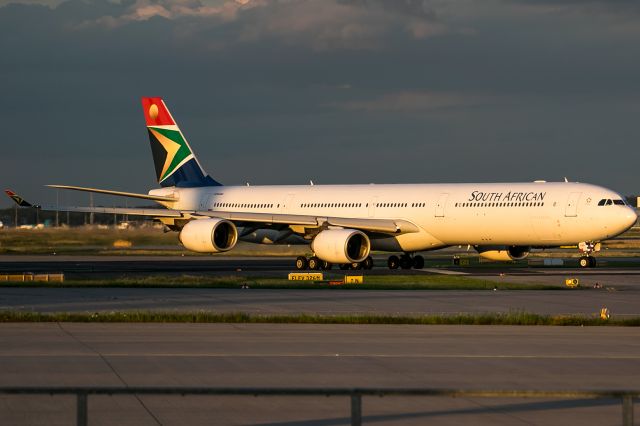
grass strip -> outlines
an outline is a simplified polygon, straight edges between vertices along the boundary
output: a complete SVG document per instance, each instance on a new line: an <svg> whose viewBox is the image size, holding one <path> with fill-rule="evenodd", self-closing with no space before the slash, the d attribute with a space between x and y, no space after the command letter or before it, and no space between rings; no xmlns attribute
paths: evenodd
<svg viewBox="0 0 640 426"><path fill-rule="evenodd" d="M435 314L419 315L388 315L366 314L332 315L298 314L280 314L274 315L252 314L238 312L226 313L204 312L161 312L145 311L123 312L71 313L46 313L11 311L0 311L0 322L5 323L28 322L65 322L88 323L276 323L299 324L386 324L409 325L499 325L522 326L618 326L635 327L640 326L640 317L601 319L597 316L565 315L552 316L523 312L440 315Z"/></svg>
<svg viewBox="0 0 640 426"><path fill-rule="evenodd" d="M128 276L104 279L68 280L62 283L54 282L2 282L0 287L16 287L87 288L224 288L231 289L240 288L247 285L252 289L297 289L358 290L515 290L566 290L562 283L555 285L514 283L459 276L437 275L366 275L364 284L354 284L332 285L307 281L289 281L283 278L269 278L238 276L209 276L187 275L176 276L152 275L153 276L135 277ZM342 275L338 275L333 278L342 279ZM332 278L327 274L327 278Z"/></svg>

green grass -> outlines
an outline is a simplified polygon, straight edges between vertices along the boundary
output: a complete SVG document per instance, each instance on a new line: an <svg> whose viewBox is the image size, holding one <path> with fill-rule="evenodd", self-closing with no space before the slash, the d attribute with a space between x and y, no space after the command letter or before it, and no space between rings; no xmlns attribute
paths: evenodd
<svg viewBox="0 0 640 426"><path fill-rule="evenodd" d="M436 275L377 275L365 276L363 284L331 285L324 283L297 281L289 281L285 278L271 278L232 276L215 276L183 275L174 277L163 275L154 275L142 277L123 277L108 279L67 280L61 283L51 282L0 282L0 287L46 287L61 288L76 287L85 288L89 287L162 288L239 288L244 285L248 285L252 289L316 289L339 290L495 290L563 290L567 288L559 285L523 284L504 282L498 282L462 276ZM325 274L325 279L342 279L343 274Z"/></svg>
<svg viewBox="0 0 640 426"><path fill-rule="evenodd" d="M579 316L551 316L522 312L475 314L406 316L383 315L315 315L303 314L265 315L241 313L184 312L152 312L148 311L93 313L43 313L8 311L0 311L0 322L6 323L17 322L72 322L95 323L276 323L299 324L376 324L421 325L502 325L535 326L620 326L635 327L640 326L640 317L603 320L597 317Z"/></svg>
<svg viewBox="0 0 640 426"><path fill-rule="evenodd" d="M180 246L177 232L164 233L161 229L147 228L133 228L125 230L120 230L112 228L104 229L85 227L75 228L50 228L26 230L4 229L0 232L0 254L22 255L33 254L106 255L157 255L164 256L173 255L206 256L211 255L190 252ZM308 253L308 246L267 245L259 245L240 242L234 250L216 256L289 256L293 257ZM118 240L125 240L132 244L131 248L118 248L113 245Z"/></svg>

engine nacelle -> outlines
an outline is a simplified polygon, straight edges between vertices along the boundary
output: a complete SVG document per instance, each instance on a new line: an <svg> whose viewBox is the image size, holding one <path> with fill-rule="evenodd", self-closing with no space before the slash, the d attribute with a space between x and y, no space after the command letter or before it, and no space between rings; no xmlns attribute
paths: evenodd
<svg viewBox="0 0 640 426"><path fill-rule="evenodd" d="M311 247L316 256L321 259L335 264L361 262L370 254L370 241L366 234L358 230L350 229L328 229L320 232L313 240Z"/></svg>
<svg viewBox="0 0 640 426"><path fill-rule="evenodd" d="M179 235L179 239L183 246L189 250L195 252L210 253L224 252L230 250L236 245L238 238L238 232L236 227L232 222L222 219L210 218L212 219L201 219L189 221L183 228Z"/></svg>
<svg viewBox="0 0 640 426"><path fill-rule="evenodd" d="M525 259L529 254L530 247L520 246L478 246L476 249L481 257L495 261L512 261Z"/></svg>

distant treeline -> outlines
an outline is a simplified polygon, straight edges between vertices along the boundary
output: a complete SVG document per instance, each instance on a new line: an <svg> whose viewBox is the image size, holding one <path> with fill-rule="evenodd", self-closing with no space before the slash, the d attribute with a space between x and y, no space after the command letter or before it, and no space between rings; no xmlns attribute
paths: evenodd
<svg viewBox="0 0 640 426"><path fill-rule="evenodd" d="M35 225L39 223L43 223L47 226L56 226L56 212L52 211L44 211L33 208L23 208L17 207L17 226L26 225ZM93 216L93 224L100 225L113 225L126 220L133 223L140 223L151 220L146 217L94 213ZM58 224L70 226L83 226L91 223L92 219L90 213L68 212L58 212ZM6 208L0 210L0 220L5 227L16 227L16 208Z"/></svg>

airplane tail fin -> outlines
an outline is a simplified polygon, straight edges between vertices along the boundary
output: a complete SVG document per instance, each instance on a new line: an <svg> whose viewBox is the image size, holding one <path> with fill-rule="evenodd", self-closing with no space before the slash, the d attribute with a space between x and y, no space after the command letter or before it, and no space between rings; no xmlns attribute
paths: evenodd
<svg viewBox="0 0 640 426"><path fill-rule="evenodd" d="M6 191L5 189L5 194L13 200L18 206L23 207L39 207L33 205L27 201L11 190L7 189Z"/></svg>
<svg viewBox="0 0 640 426"><path fill-rule="evenodd" d="M209 176L201 166L161 97L142 97L142 104L153 156L158 183L163 187L173 186L186 187L220 186L221 184Z"/></svg>

